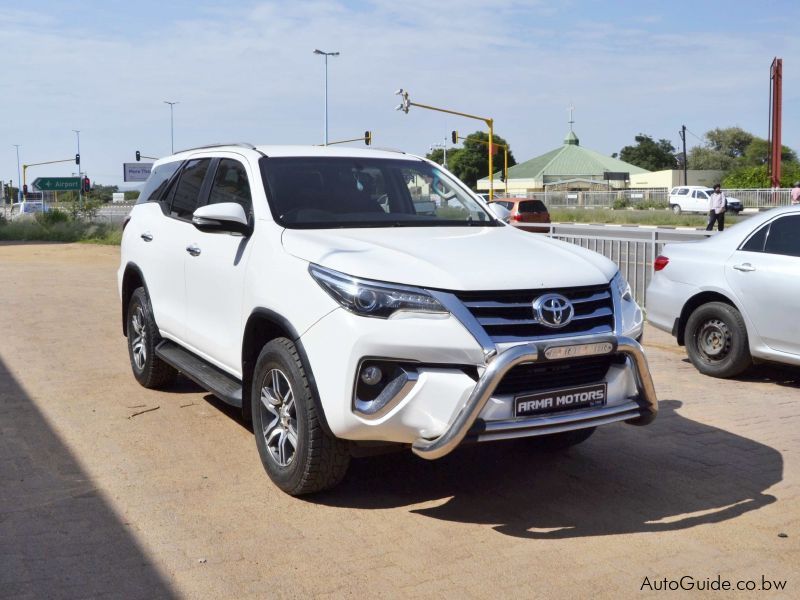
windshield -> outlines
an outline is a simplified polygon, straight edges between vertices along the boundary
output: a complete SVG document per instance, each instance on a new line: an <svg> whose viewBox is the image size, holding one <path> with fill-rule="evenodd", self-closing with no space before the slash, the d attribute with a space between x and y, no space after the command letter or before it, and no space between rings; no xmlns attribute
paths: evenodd
<svg viewBox="0 0 800 600"><path fill-rule="evenodd" d="M454 178L424 161L369 158L327 157L266 157L261 159L261 170L271 210L275 221L288 228L395 227L442 226L499 226L498 222Z"/></svg>

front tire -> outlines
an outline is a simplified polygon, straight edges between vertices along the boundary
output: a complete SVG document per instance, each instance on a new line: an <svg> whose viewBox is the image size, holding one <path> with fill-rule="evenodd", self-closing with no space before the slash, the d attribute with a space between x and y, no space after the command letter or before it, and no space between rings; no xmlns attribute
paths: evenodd
<svg viewBox="0 0 800 600"><path fill-rule="evenodd" d="M321 426L304 366L294 343L287 338L277 338L264 346L257 360L253 376L252 399L252 419L257 447L263 465L272 482L286 493L294 496L317 492L333 487L343 479L349 465L350 454L347 443L326 433Z"/></svg>
<svg viewBox="0 0 800 600"><path fill-rule="evenodd" d="M672 212L676 215L680 215L682 211L681 207L677 204L672 204L671 207Z"/></svg>
<svg viewBox="0 0 800 600"><path fill-rule="evenodd" d="M696 308L687 321L685 337L688 356L695 367L702 373L713 377L724 378L734 377L745 371L752 364L746 327L742 317L737 309L725 303L719 302L711 302Z"/></svg>
<svg viewBox="0 0 800 600"><path fill-rule="evenodd" d="M147 293L143 287L139 287L133 293L129 302L127 314L127 337L130 363L135 378L142 386L152 389L161 388L173 383L178 372L155 355L155 348L161 340L152 312Z"/></svg>

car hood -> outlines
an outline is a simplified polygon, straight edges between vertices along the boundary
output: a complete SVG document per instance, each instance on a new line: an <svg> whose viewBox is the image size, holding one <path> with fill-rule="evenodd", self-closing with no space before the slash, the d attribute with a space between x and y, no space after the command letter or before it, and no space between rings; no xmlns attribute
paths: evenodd
<svg viewBox="0 0 800 600"><path fill-rule="evenodd" d="M540 235L518 231L511 227L457 227L375 228L308 230L285 229L281 240L286 251L296 257L344 273L362 278L456 291L555 288L603 284L609 282L618 269L614 263L599 254Z"/></svg>

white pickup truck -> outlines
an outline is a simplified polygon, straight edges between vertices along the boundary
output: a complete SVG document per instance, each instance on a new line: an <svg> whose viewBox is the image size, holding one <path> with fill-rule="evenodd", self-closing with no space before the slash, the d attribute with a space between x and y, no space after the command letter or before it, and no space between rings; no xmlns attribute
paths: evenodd
<svg viewBox="0 0 800 600"><path fill-rule="evenodd" d="M542 236L532 236L507 225L453 175L427 159L396 152L318 147L256 146L241 144L198 148L158 160L124 228L119 272L122 318L134 376L145 388L167 386L179 371L252 419L257 447L267 473L279 488L294 495L330 488L343 478L351 456L377 445L404 445L426 460L442 457L463 443L536 436L557 447L585 441L596 427L619 421L647 425L657 413L657 400L641 345L642 315L616 265L598 254ZM440 200L422 213L415 208L414 192L425 188Z"/></svg>

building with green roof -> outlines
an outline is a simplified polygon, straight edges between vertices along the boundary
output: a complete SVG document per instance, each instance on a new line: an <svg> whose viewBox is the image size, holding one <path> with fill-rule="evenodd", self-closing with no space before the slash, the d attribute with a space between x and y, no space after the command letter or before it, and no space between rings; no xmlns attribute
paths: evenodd
<svg viewBox="0 0 800 600"><path fill-rule="evenodd" d="M563 145L546 153L514 166L508 169L508 187L501 179L502 171L494 174L494 190L512 193L525 193L545 190L606 190L610 188L624 188L630 175L650 173L647 170L620 160L580 146L579 139L570 125L570 131L564 139ZM489 190L489 177L477 181L477 190ZM613 173L622 178L627 173L626 179L609 179L607 173Z"/></svg>

